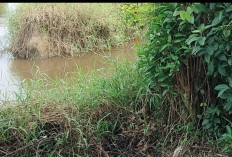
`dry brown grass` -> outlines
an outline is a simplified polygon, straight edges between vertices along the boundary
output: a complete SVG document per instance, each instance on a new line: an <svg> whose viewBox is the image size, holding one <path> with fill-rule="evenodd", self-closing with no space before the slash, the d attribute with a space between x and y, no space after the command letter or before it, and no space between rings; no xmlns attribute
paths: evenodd
<svg viewBox="0 0 232 157"><path fill-rule="evenodd" d="M110 48L110 47L121 43L125 40L124 27L122 23L122 18L120 13L119 4L101 3L72 3L48 3L44 4L40 3L38 4L23 4L19 5L15 13L12 13L9 17L9 28L12 42L11 49L14 54L24 58L45 57L49 57L59 55L71 55Z"/></svg>

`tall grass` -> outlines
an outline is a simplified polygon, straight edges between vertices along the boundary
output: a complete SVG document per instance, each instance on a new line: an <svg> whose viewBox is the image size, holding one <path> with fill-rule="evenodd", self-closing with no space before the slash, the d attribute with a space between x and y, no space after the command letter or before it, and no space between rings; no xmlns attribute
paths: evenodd
<svg viewBox="0 0 232 157"><path fill-rule="evenodd" d="M70 78L58 79L52 80L49 76L37 73L41 76L31 79L25 80L24 87L27 90L26 95L20 96L24 101L18 100L19 105L1 108L0 123L0 147L6 151L0 151L0 155L27 156L37 155L48 156L58 156L59 154L65 156L74 156L77 154L81 156L99 156L99 153L104 153L101 147L106 147L98 143L103 138L110 135L112 136L118 132L121 132L121 127L125 124L121 123L121 118L127 118L133 113L131 112L136 104L135 100L138 91L142 83L142 75L137 72L136 66L125 60L122 65L114 61L114 67L110 76L104 75L104 70L101 71L103 75L96 74L96 71L87 75L80 72L76 72L74 77Z"/></svg>
<svg viewBox="0 0 232 157"><path fill-rule="evenodd" d="M19 55L20 53L24 53L26 58L40 56L40 57L58 55L70 55L99 50L108 49L112 46L120 44L126 40L125 31L125 27L122 20L122 14L120 11L120 4L102 3L44 3L46 4L38 3L32 4L19 4L15 12L10 12L7 17L11 40L12 41L11 48L15 55Z"/></svg>

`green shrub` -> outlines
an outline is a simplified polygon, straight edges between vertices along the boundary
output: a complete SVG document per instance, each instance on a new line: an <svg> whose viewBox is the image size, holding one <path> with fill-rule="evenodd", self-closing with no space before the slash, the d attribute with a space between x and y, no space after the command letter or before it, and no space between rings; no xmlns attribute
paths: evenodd
<svg viewBox="0 0 232 157"><path fill-rule="evenodd" d="M175 109L174 111L163 115L168 117L168 122L174 122L178 116L183 122L190 121L196 121L203 116L203 121L202 123L209 134L214 134L220 137L228 123L223 117L231 120L232 106L232 78L231 71L232 67L231 56L231 40L232 36L230 31L232 20L231 21L232 3L207 3L203 4L199 3L164 3L162 4L157 4L155 9L151 11L153 17L149 22L147 37L147 43L141 46L138 53L140 58L139 65L141 70L145 71L147 80L151 90L162 97L161 104L170 110Z"/></svg>
<svg viewBox="0 0 232 157"><path fill-rule="evenodd" d="M152 18L152 17L149 13L155 6L155 4L153 3L126 3L122 5L121 9L124 16L124 23L128 28L128 34L133 34L134 37L138 37L143 36L143 33L147 25L148 20Z"/></svg>

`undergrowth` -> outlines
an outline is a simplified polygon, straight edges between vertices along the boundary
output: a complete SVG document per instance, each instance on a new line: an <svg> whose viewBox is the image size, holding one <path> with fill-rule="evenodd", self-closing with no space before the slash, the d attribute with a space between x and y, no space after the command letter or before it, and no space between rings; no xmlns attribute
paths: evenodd
<svg viewBox="0 0 232 157"><path fill-rule="evenodd" d="M186 155L191 154L197 154L203 155L212 154L216 150L208 149L213 144L207 144L207 140L202 132L196 129L194 123L185 124L177 123L170 125L166 125L156 117L163 112L152 106L147 99L150 99L140 90L146 88L143 72L138 71L136 65L126 61L120 64L113 60L114 67L111 70L111 75L104 75L106 70L98 71L94 71L89 74L82 74L80 71L75 73L75 77L53 80L45 74L39 73L32 79L24 80L23 87L27 92L21 96L19 92L17 103L13 105L7 105L1 108L0 123L0 156L103 156L170 156L178 146L184 147L182 153ZM206 151L202 154L202 150Z"/></svg>

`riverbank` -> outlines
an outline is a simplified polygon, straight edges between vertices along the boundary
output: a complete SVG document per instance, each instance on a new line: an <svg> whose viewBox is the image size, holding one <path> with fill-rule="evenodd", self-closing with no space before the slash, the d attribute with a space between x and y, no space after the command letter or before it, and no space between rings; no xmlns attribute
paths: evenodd
<svg viewBox="0 0 232 157"><path fill-rule="evenodd" d="M175 125L165 126L160 119L155 118L159 112L149 107L147 96L142 94L141 90L146 87L143 76L144 72L138 72L135 64L125 61L120 64L113 60L114 65L111 75L107 77L104 69L101 70L102 75L96 75L96 71L89 74L76 73L76 77L52 80L46 76L35 79L28 79L24 82L23 87L27 91L25 96L19 94L17 102L14 106L5 104L1 109L0 126L0 156L32 156L36 155L47 156L73 156L73 155L88 156L172 156L176 149L181 149L181 153L186 155L207 156L212 156L219 152L219 148L211 143L207 143L209 138L200 132L195 130L194 125L191 123L185 125L176 123Z"/></svg>
<svg viewBox="0 0 232 157"><path fill-rule="evenodd" d="M126 35L126 27L123 23L123 15L120 10L120 4L102 3L81 3L67 4L63 3L59 4L51 3L41 4L43 3L35 4L19 4L14 12L9 12L7 17L10 39L11 43L10 50L15 56L22 58L46 58L48 57L65 55L71 56L89 52L95 52L98 50L102 50L109 49L113 46L119 45L130 39L130 36Z"/></svg>

